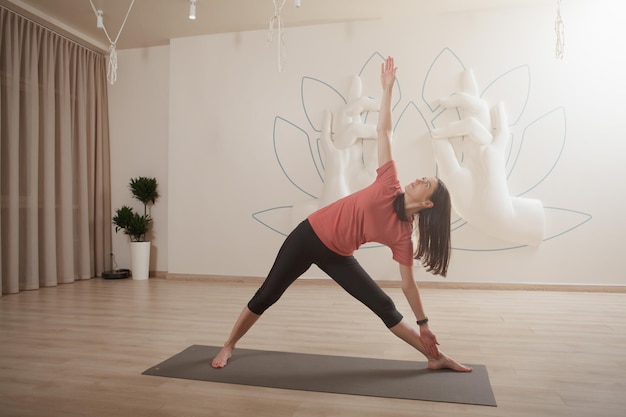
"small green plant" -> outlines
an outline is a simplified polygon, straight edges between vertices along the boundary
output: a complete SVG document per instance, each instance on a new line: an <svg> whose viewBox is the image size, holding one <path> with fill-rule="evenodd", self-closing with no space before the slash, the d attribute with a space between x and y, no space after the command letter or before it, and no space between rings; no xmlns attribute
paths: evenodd
<svg viewBox="0 0 626 417"><path fill-rule="evenodd" d="M132 196L143 203L144 209L143 215L136 212L130 207L125 205L117 209L112 221L115 226L116 233L123 229L125 234L129 236L132 241L140 242L145 241L145 236L153 220L147 211L148 204L154 204L159 195L157 189L158 184L155 178L139 177L137 178L131 178L129 186Z"/></svg>

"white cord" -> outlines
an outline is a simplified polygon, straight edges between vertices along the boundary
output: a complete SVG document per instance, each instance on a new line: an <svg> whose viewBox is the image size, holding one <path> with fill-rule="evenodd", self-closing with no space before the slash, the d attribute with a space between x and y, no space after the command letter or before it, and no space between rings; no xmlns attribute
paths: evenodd
<svg viewBox="0 0 626 417"><path fill-rule="evenodd" d="M111 252L110 254L112 266L112 270L113 272L117 271L118 267L118 265L116 261L115 262L115 257L113 253Z"/></svg>
<svg viewBox="0 0 626 417"><path fill-rule="evenodd" d="M117 80L117 54L115 49L115 45L111 44L109 48L110 53L109 58L107 69L107 79L112 86Z"/></svg>
<svg viewBox="0 0 626 417"><path fill-rule="evenodd" d="M114 42L110 37L103 22L102 24L104 32L106 36L110 43L109 50L109 62L107 68L107 79L112 86L117 80L117 61L116 44L123 29L126 23L127 19L134 4L135 0L131 0L129 8L123 22L117 35ZM89 0L95 15L98 16L98 12L95 7L92 0Z"/></svg>
<svg viewBox="0 0 626 417"><path fill-rule="evenodd" d="M273 0L274 6L274 15L270 18L268 37L268 46L272 42L273 36L274 27L277 26L278 34L278 49L277 53L278 63L278 71L282 73L282 67L284 63L285 59L284 40L283 20L281 14L282 8L285 4L287 0L282 0L282 4L278 7L276 0Z"/></svg>
<svg viewBox="0 0 626 417"><path fill-rule="evenodd" d="M564 28L564 24L561 17L561 0L557 0L557 15L555 25L556 40L555 55L557 59L563 59L564 53L564 45L565 39Z"/></svg>

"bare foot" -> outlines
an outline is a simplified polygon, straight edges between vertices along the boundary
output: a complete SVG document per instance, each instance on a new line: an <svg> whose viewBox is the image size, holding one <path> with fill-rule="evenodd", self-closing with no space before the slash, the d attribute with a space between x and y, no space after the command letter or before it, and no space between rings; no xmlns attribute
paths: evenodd
<svg viewBox="0 0 626 417"><path fill-rule="evenodd" d="M431 358L428 359L428 368L432 370L445 369L451 369L458 372L471 372L472 368L461 364L449 357L442 352L439 357L435 359Z"/></svg>
<svg viewBox="0 0 626 417"><path fill-rule="evenodd" d="M212 367L217 368L224 368L226 365L229 359L231 358L233 349L227 347L223 347L220 351L215 357L212 362Z"/></svg>

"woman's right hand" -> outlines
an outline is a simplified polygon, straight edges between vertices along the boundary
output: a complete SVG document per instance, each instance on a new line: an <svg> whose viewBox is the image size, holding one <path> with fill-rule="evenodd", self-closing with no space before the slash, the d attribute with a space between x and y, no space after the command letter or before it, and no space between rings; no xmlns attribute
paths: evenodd
<svg viewBox="0 0 626 417"><path fill-rule="evenodd" d="M439 358L440 354L438 347L439 343L437 340L436 335L429 329L427 325L421 325L420 328L420 337L423 344L429 356L436 359Z"/></svg>

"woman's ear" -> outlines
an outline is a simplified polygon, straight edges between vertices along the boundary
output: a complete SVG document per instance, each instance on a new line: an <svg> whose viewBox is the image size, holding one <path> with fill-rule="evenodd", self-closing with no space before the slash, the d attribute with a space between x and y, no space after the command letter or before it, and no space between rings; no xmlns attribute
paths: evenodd
<svg viewBox="0 0 626 417"><path fill-rule="evenodd" d="M412 206L413 214L417 213L424 209L431 208L435 205L434 204L431 200L426 200L426 201L415 203Z"/></svg>

